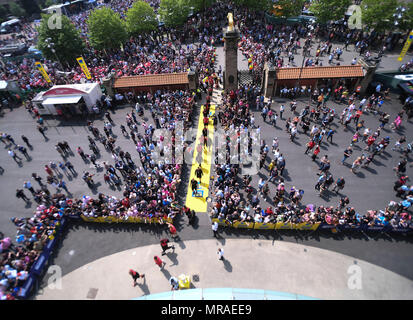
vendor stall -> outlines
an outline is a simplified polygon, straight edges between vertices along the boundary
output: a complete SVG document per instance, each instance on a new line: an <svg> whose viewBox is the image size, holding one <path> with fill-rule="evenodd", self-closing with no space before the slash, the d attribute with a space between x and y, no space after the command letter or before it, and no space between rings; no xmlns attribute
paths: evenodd
<svg viewBox="0 0 413 320"><path fill-rule="evenodd" d="M93 107L100 98L101 100L102 92L98 83L87 83L85 84L59 85L54 86L49 90L44 92L40 92L32 101L34 105L38 108L40 115L70 115L72 116L78 114L93 113Z"/></svg>

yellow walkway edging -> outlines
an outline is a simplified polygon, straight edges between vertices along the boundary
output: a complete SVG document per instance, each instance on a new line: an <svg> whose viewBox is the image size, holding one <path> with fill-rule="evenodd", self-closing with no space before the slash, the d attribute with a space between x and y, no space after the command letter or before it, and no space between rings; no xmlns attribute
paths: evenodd
<svg viewBox="0 0 413 320"><path fill-rule="evenodd" d="M198 123L198 127L194 149L193 158L186 199L186 206L196 212L207 212L207 203L206 199L209 193L209 187L211 172L211 161L213 149L214 129L213 122L211 118L215 113L215 107L217 106L211 104L210 106L209 123L207 127L208 131L208 146L202 148L202 159L201 166L203 171L203 175L201 179L201 183L198 186L197 192L193 196L192 192L191 183L192 179L199 181L196 176L195 172L199 165L198 160L197 162L198 154L197 147L201 140L202 135L202 131L204 127L203 120L204 105L201 106L200 114Z"/></svg>

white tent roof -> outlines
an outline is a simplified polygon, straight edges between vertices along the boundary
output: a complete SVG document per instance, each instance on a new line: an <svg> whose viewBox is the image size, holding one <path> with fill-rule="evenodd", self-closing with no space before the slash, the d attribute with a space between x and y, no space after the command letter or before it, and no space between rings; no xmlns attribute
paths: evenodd
<svg viewBox="0 0 413 320"><path fill-rule="evenodd" d="M82 97L81 95L77 95L75 96L68 96L50 97L45 99L42 103L44 105L66 104L73 104L78 102Z"/></svg>

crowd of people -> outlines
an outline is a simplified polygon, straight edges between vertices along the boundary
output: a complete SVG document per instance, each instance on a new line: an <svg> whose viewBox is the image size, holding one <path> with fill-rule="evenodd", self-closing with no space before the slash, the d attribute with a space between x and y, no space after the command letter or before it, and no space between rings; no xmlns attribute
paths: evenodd
<svg viewBox="0 0 413 320"><path fill-rule="evenodd" d="M357 168L367 168L376 156L384 152L390 143L390 137L380 137L382 130L387 123L389 128L398 133L405 113L401 111L392 122L389 114L382 110L382 106L388 95L388 90L383 92L380 83L372 95L361 99L358 87L352 92L343 84L339 84L334 90L330 87L297 91L296 88L281 88L280 95L291 99L290 110L294 117L282 119L286 106L281 104L278 111L270 99L268 103L258 95L246 100L243 88L237 91L224 92L222 96L223 104L217 109L221 127L225 130L242 130L247 127L260 129L249 110L254 104L264 119L277 128L277 119L285 120L285 128L292 143L300 133L309 136L304 153L310 153L312 160L318 162L319 172L315 187L321 197L327 196L329 189L339 195L346 182L344 177L333 178L330 161L327 154L318 159L323 141L332 142L336 131L332 125L335 119L339 118L340 124L347 129L350 124L354 124L355 132L344 153L342 164L352 155L355 147L362 153L353 160L350 171L357 175ZM301 201L305 190L293 186L288 190L283 177L285 160L279 149L277 138L273 140L272 155L268 155L270 147L264 142L250 140L250 144L261 144L261 154L259 165L260 170L268 163L268 177L260 179L255 189L251 184L251 175L239 176L240 168L227 156L224 163L216 165L216 176L213 186L213 205L211 209L211 217L225 220L228 225L232 225L235 221L272 223L276 222L307 223L322 222L335 225L390 225L394 228L406 228L410 225L411 217L408 209L413 201L412 188L407 185L406 171L408 154L412 150L401 146L407 141L401 137L395 144L395 148L401 152L401 159L394 169L398 177L394 187L395 193L403 199L399 203L392 200L384 210L370 210L365 214L359 214L349 203L348 197L342 196L337 206L327 206L303 205ZM361 54L384 39L377 39L370 35L347 30L343 31L341 27L335 25L324 42L319 42L312 59L309 51L316 38L322 38L326 29L310 26L277 26L253 23L258 17L254 14L243 12L241 9L235 19L241 32L240 49L248 60L250 70L255 70L260 74L265 63L269 62L278 67L294 66L294 55L302 47L304 56L309 56L305 62L305 66L320 65L319 56L328 55L330 64L335 58L339 62L340 56L352 40ZM363 117L365 113L377 115L378 120L377 128L367 128ZM297 104L295 98L301 95L310 96L310 102L301 110L296 110ZM341 114L337 114L336 110L330 106L333 101L345 105ZM274 206L261 207L260 197L273 201ZM344 48L333 47L332 40L345 42ZM276 185L274 196L270 196L269 182ZM227 137L227 153L230 153L231 137ZM255 92L253 86L244 91ZM288 63L284 62L282 55L288 57Z"/></svg>
<svg viewBox="0 0 413 320"><path fill-rule="evenodd" d="M305 205L301 203L304 191L294 186L287 188L282 174L286 164L276 137L273 141L271 155L269 155L270 147L261 140L259 170L267 164L268 176L260 179L255 189L251 183L252 179L250 175L239 176L240 168L238 164L231 164L231 158L227 156L223 164L216 164L216 178L213 185L213 205L211 209L211 216L222 220L231 225L237 221L250 223L255 222L274 223L278 222L299 223L314 223L321 222L333 225L347 225L390 226L394 228L409 228L411 224L411 215L408 210L413 202L413 188L408 185L408 176L405 175L407 167L407 157L411 149L403 147L407 137L402 136L395 143L393 149L401 152L401 159L394 169L398 178L394 186L397 196L402 198L400 202L392 201L382 210L368 210L366 214L359 213L354 207L349 205L350 199L345 196L341 196L337 206L316 206L312 204ZM342 165L353 153L353 148L358 148L362 154L356 157L350 169L355 175L358 168L367 168L376 155L382 154L390 143L390 137L379 138L382 129L389 121L389 114L380 110L380 103L384 96L376 94L361 100L356 107L356 92L345 101L349 105L344 108L339 121L346 128L352 122L355 126L355 135L345 150ZM322 92L312 105L305 106L300 113L294 107L295 101L291 101L291 111L298 117L285 119L286 129L292 142L299 124L303 129L303 134L308 135L309 139L304 154L312 152L312 160L316 162L323 140L331 141L335 131L332 125L337 116L334 110L323 103L324 98ZM255 128L253 116L247 117L248 121L238 121L237 116L245 113L243 89L235 92L224 93L222 110L232 110L232 115L220 123L224 129L241 130L245 127ZM338 195L345 186L346 180L342 176L334 180L328 155L324 155L318 163L319 167L318 179L315 188L322 197L330 187ZM373 130L364 126L362 117L364 113L379 114L377 129ZM277 111L272 109L271 102L257 104L265 122L268 114L277 116ZM274 206L262 207L260 198L273 202ZM227 138L227 155L231 153L231 137ZM270 195L269 183L276 184L274 195ZM260 143L251 137L250 145ZM396 116L396 120L403 117L403 111ZM365 143L365 146L358 146L358 142ZM284 110L280 107L280 119ZM401 127L393 125L393 131ZM311 121L313 125L310 131Z"/></svg>

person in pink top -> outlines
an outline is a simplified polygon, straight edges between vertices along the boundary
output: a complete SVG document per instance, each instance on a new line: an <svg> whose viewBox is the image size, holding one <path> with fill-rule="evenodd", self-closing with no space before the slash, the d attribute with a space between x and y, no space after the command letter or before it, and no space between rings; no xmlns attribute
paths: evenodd
<svg viewBox="0 0 413 320"><path fill-rule="evenodd" d="M5 238L1 240L0 241L0 253L4 251L8 250L8 249L11 245L11 239L8 237Z"/></svg>

